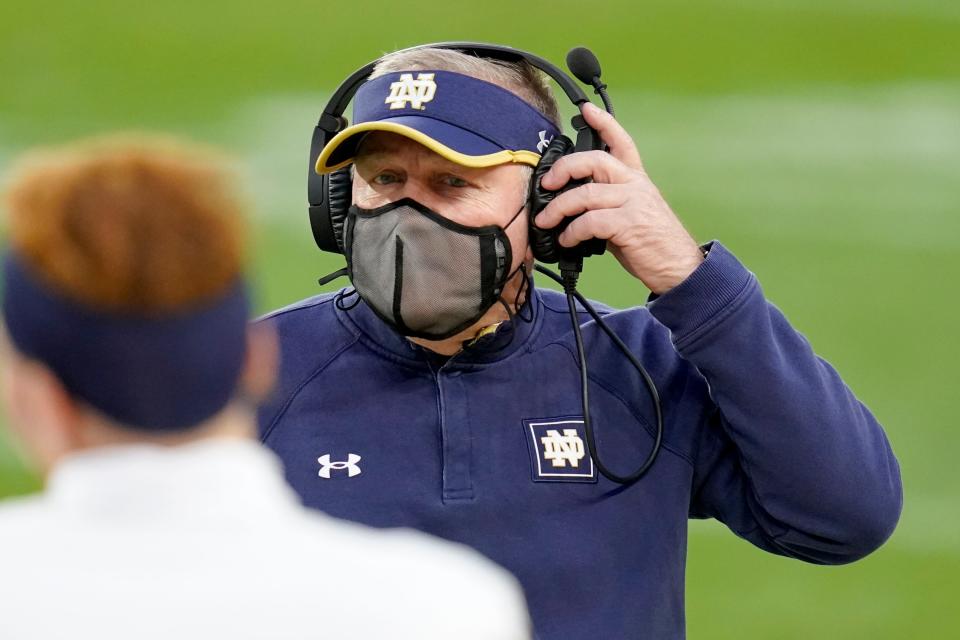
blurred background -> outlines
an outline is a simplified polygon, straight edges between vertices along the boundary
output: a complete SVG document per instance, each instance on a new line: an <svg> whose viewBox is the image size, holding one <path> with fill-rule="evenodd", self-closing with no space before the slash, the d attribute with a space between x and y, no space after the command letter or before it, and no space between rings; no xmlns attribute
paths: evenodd
<svg viewBox="0 0 960 640"><path fill-rule="evenodd" d="M316 277L342 265L342 259L322 254L313 246L304 206L309 137L327 96L348 73L386 51L436 40L482 40L524 48L561 64L569 47L586 44L598 54L621 121L634 135L649 172L698 240L720 238L758 275L767 293L883 422L901 462L906 496L900 528L882 550L850 567L816 567L762 553L713 522L692 522L688 566L687 613L690 638L956 638L960 589L960 478L955 470L960 435L953 406L960 341L956 338L960 250L960 4L953 0L650 0L448 3L419 0L349 3L274 0L270 3L172 0L153 3L89 0L82 2L0 4L0 176L23 149L120 129L172 132L224 147L237 158L254 213L259 311L265 311L317 292ZM581 285L586 294L617 306L641 305L647 293L608 256L589 262ZM36 491L41 485L0 430L0 498Z"/></svg>

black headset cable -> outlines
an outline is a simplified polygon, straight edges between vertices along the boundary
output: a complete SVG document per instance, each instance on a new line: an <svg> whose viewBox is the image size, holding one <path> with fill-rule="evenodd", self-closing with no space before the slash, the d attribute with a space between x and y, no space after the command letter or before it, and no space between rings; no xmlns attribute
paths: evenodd
<svg viewBox="0 0 960 640"><path fill-rule="evenodd" d="M566 295L576 346L581 382L581 395L585 434L590 455L601 474L613 482L624 485L633 484L647 473L655 461L661 447L663 434L663 422L661 401L655 384L650 375L625 343L605 322L589 301L577 291L576 287L582 264L582 258L572 262L560 261L561 275L537 263L534 268L562 286ZM653 447L645 460L634 472L624 476L618 475L603 464L596 445L589 404L589 380L584 346L576 308L575 300L579 302L598 325L640 374L644 381L653 402L656 418L656 429Z"/></svg>

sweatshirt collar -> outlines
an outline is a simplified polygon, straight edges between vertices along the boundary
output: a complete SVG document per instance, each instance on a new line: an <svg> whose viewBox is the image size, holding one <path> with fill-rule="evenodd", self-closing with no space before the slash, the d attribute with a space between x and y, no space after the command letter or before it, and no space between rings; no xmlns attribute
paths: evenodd
<svg viewBox="0 0 960 640"><path fill-rule="evenodd" d="M252 440L211 438L178 446L167 447L150 444L111 445L72 454L59 464L49 478L46 497L57 508L79 516L124 520L141 519L198 522L232 520L255 522L264 518L275 518L297 513L299 500L285 482L280 462L273 454Z"/></svg>
<svg viewBox="0 0 960 640"><path fill-rule="evenodd" d="M481 330L478 336L467 342L462 350L447 360L445 368L472 368L503 360L530 349L534 338L539 332L543 314L541 297L531 278L528 302L523 309L524 319L517 317L500 323L495 328ZM439 357L401 335L380 319L363 301L359 300L355 306L337 305L335 310L339 320L364 342L385 356L421 366L426 366L437 361Z"/></svg>

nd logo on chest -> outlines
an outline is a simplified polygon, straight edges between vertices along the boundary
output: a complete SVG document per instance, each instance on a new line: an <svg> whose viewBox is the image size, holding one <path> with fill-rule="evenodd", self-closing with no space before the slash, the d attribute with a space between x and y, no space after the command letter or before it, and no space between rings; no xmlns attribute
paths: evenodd
<svg viewBox="0 0 960 640"><path fill-rule="evenodd" d="M597 482L597 477L595 468L586 444L583 418L551 418L543 419L524 420L523 424L530 454L532 479L536 482Z"/></svg>

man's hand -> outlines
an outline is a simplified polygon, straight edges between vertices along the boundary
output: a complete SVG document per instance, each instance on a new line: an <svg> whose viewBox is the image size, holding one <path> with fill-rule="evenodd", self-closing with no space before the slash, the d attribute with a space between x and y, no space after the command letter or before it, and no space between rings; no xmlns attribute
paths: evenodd
<svg viewBox="0 0 960 640"><path fill-rule="evenodd" d="M573 221L559 236L560 245L569 247L594 237L608 240L611 252L626 270L641 281L655 294L662 294L683 281L704 260L699 247L667 204L644 170L638 151L631 137L611 115L587 102L581 110L586 122L596 129L609 147L609 152L587 151L561 157L541 180L541 187L550 190L560 189L571 179L592 178L593 182L577 187L559 195L536 217L536 225L541 228L553 228L565 217L585 214Z"/></svg>

